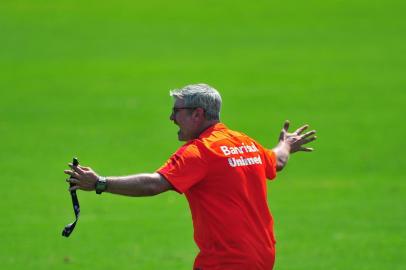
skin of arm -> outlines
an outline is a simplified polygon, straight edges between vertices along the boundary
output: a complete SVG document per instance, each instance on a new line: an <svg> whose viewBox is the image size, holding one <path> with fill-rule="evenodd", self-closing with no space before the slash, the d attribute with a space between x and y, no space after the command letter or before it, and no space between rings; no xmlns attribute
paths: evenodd
<svg viewBox="0 0 406 270"><path fill-rule="evenodd" d="M274 148L271 150L275 153L277 162L276 169L277 171L281 171L284 168L288 161L290 154L290 145L286 143L282 142L281 142Z"/></svg>
<svg viewBox="0 0 406 270"><path fill-rule="evenodd" d="M286 120L280 134L279 139L279 144L271 150L276 154L277 163L276 167L277 171L281 171L286 165L291 154L299 151L310 152L314 150L314 148L304 147L304 145L312 141L316 140L317 137L313 135L317 132L314 130L301 134L309 127L307 124L302 126L292 133L288 133L288 129L290 124L288 120Z"/></svg>
<svg viewBox="0 0 406 270"><path fill-rule="evenodd" d="M142 196L153 196L169 190L173 190L173 186L161 175L158 173L143 173L141 174L137 174L125 176L118 176L106 177L107 184L107 188L105 192L122 195L139 197ZM64 173L70 175L70 177L67 181L74 184L69 190L75 190L79 189L87 191L95 190L96 181L101 177L89 167L80 166L72 166L72 164L68 164L72 170L65 170Z"/></svg>
<svg viewBox="0 0 406 270"><path fill-rule="evenodd" d="M130 196L153 196L169 190L173 189L172 185L161 175L158 173L145 173L141 174L138 174L126 176L112 177L106 177L107 181L107 190L105 191L115 194Z"/></svg>

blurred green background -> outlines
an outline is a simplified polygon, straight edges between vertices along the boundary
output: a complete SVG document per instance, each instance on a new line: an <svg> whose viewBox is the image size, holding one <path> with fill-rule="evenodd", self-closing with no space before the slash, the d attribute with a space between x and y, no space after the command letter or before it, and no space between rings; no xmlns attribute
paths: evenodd
<svg viewBox="0 0 406 270"><path fill-rule="evenodd" d="M299 1L156 1L18 1L1 0L0 5L0 167L2 181L0 215L0 262L3 269L191 269L197 250L193 242L191 219L186 199L173 192L150 198L135 198L79 192L82 215L74 232L68 240L60 235L64 226L75 219L63 172L73 155L103 175L119 175L154 171L181 145L177 140L177 128L168 120L172 103L167 91L192 83L205 82L217 88L223 95L222 119L230 128L243 131L270 148L274 146L284 120L289 118L293 129L306 122L318 131L319 140L313 143L314 153L299 153L292 157L288 166L269 187L269 203L276 222L277 250L276 270L314 269L405 269L406 228L405 141L406 69L404 1L321 0Z"/></svg>

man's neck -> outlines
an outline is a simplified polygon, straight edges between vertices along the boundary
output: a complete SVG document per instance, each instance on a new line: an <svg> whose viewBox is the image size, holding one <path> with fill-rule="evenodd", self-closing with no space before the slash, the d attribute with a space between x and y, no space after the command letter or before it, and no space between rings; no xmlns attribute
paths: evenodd
<svg viewBox="0 0 406 270"><path fill-rule="evenodd" d="M212 126L220 122L219 120L211 120L209 121L205 121L202 125L200 129L198 130L196 138L197 138L206 130Z"/></svg>

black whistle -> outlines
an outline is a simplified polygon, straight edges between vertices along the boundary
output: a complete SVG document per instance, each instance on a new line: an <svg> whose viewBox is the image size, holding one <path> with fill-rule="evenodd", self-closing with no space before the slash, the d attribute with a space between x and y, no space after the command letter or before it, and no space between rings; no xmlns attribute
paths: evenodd
<svg viewBox="0 0 406 270"><path fill-rule="evenodd" d="M73 166L78 166L79 165L79 161L78 158L74 157L73 159L73 163L72 161Z"/></svg>
<svg viewBox="0 0 406 270"><path fill-rule="evenodd" d="M76 167L79 165L79 161L78 158L74 157L72 163L73 166ZM74 184L73 183L69 183L70 185L71 188ZM76 191L75 194L76 196Z"/></svg>

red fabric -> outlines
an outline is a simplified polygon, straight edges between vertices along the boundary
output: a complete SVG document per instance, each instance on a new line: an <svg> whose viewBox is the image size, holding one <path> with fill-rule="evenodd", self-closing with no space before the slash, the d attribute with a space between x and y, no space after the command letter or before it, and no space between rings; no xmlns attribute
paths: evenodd
<svg viewBox="0 0 406 270"><path fill-rule="evenodd" d="M205 130L197 139L188 142L179 149L157 172L163 175L174 187L180 193L185 193L189 203L192 215L194 228L194 237L200 251L195 261L195 267L204 270L215 269L228 270L259 270L272 269L274 262L274 248L275 240L273 230L273 219L267 204L267 196L266 179L273 179L276 175L276 158L273 152L264 148L252 139L242 133L230 130L223 124L219 123Z"/></svg>

